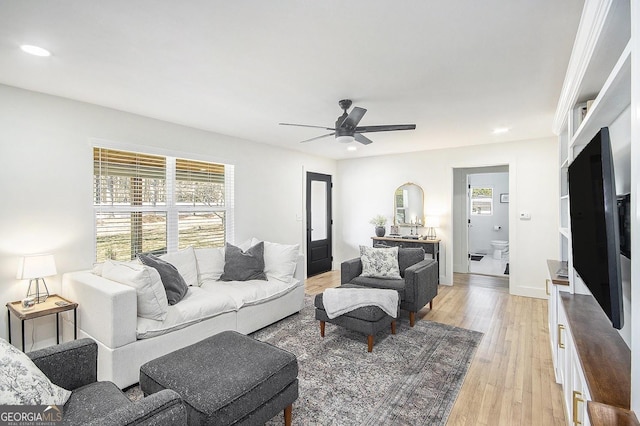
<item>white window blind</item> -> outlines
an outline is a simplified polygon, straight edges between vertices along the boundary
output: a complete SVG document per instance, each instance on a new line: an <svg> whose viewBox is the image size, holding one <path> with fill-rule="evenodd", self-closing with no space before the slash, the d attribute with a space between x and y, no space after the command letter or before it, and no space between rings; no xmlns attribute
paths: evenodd
<svg viewBox="0 0 640 426"><path fill-rule="evenodd" d="M134 258L137 253L146 252L161 254L189 246L200 247L212 247L224 245L232 225L233 214L228 212L229 206L226 200L233 191L233 166L186 159L94 147L94 203L96 223L96 261L102 261L106 259L127 260ZM231 169L231 182L225 175Z"/></svg>

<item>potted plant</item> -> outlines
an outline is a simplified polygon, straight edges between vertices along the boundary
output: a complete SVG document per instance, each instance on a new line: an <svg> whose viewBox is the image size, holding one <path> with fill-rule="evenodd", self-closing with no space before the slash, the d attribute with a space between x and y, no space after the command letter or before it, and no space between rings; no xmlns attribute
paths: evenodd
<svg viewBox="0 0 640 426"><path fill-rule="evenodd" d="M375 226L375 230L376 236L381 237L385 236L386 229L385 227L387 220L385 216L379 214L375 216L370 220L371 224Z"/></svg>

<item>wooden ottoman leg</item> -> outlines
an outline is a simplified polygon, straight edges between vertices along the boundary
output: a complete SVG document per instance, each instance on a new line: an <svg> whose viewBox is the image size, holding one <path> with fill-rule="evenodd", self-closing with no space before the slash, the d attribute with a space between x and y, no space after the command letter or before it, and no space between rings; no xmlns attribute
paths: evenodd
<svg viewBox="0 0 640 426"><path fill-rule="evenodd" d="M374 336L372 335L368 335L368 339L367 337L368 343L368 352L372 352L374 340Z"/></svg>
<svg viewBox="0 0 640 426"><path fill-rule="evenodd" d="M324 337L325 335L325 321L320 320L320 331L321 337Z"/></svg>
<svg viewBox="0 0 640 426"><path fill-rule="evenodd" d="M394 319L391 323L391 333L395 335L396 333L396 322Z"/></svg>
<svg viewBox="0 0 640 426"><path fill-rule="evenodd" d="M415 324L415 312L410 311L409 313L410 325L412 328Z"/></svg>
<svg viewBox="0 0 640 426"><path fill-rule="evenodd" d="M433 301L432 299L429 303L430 310L434 309L433 308Z"/></svg>
<svg viewBox="0 0 640 426"><path fill-rule="evenodd" d="M291 404L284 409L284 416L285 426L291 426L292 424L292 404Z"/></svg>

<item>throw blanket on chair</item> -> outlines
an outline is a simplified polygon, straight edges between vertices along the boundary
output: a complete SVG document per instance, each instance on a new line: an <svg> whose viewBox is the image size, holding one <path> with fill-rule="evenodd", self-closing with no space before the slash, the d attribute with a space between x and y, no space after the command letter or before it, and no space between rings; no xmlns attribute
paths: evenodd
<svg viewBox="0 0 640 426"><path fill-rule="evenodd" d="M358 308L368 306L377 306L393 318L397 318L398 302L398 291L387 289L357 288L328 288L323 293L323 304L328 317L332 319Z"/></svg>

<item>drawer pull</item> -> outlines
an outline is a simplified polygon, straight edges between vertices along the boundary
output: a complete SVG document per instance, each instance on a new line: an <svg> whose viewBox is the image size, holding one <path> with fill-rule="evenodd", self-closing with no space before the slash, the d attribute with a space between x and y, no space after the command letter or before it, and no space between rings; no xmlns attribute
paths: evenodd
<svg viewBox="0 0 640 426"><path fill-rule="evenodd" d="M549 288L549 284L550 280L548 279L545 280L546 295L549 296L551 295Z"/></svg>
<svg viewBox="0 0 640 426"><path fill-rule="evenodd" d="M565 330L565 326L561 324L558 324L558 347L562 349L565 349L565 345L563 341L562 340L562 331Z"/></svg>

